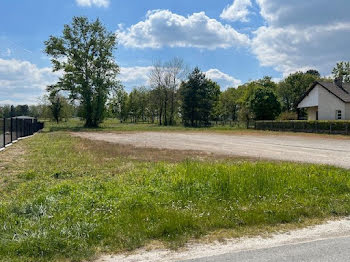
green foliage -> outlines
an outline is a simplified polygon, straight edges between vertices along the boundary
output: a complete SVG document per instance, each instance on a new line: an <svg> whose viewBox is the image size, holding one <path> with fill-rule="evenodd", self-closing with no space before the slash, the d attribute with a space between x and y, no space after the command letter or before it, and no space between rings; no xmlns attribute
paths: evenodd
<svg viewBox="0 0 350 262"><path fill-rule="evenodd" d="M333 121L300 121L302 120L294 121L286 121L281 120L277 121L256 121L256 129L259 130L285 131L299 132L318 133L333 134L337 134L350 135L350 121L339 121L341 120Z"/></svg>
<svg viewBox="0 0 350 262"><path fill-rule="evenodd" d="M116 44L116 33L108 32L98 19L91 23L84 17L74 17L71 25L64 25L63 36L59 37L51 36L49 40L45 42L45 52L52 57L53 71L63 71L63 75L56 84L49 87L49 92L63 90L69 92L71 98L79 101L83 109L83 116L86 121L86 127L98 126L103 120L105 113L105 107L108 95L112 89L117 88L119 84L116 79L119 69L118 65L114 61L113 51Z"/></svg>
<svg viewBox="0 0 350 262"><path fill-rule="evenodd" d="M349 83L350 83L350 62L339 62L333 70L332 73L335 79L338 78L342 78L343 81Z"/></svg>
<svg viewBox="0 0 350 262"><path fill-rule="evenodd" d="M62 118L63 99L63 97L58 94L59 93L53 92L52 92L49 97L50 105L51 112L54 120L58 123Z"/></svg>
<svg viewBox="0 0 350 262"><path fill-rule="evenodd" d="M109 103L109 108L113 116L117 118L122 122L126 121L129 117L129 113L127 104L128 100L128 93L122 89L118 89L113 95Z"/></svg>
<svg viewBox="0 0 350 262"><path fill-rule="evenodd" d="M305 93L310 86L314 81L318 80L318 76L314 74L305 73L301 72L297 72L290 75L285 79L279 83L278 91L277 93L281 101L282 105L282 111L292 111L296 112L298 104L301 98Z"/></svg>
<svg viewBox="0 0 350 262"><path fill-rule="evenodd" d="M105 160L103 156L103 148L89 150L81 145L81 140L61 133L42 133L32 138L21 142L26 143L29 151L29 161L25 168L16 176L11 176L6 187L1 188L0 211L0 261L80 261L91 258L98 252L111 253L139 248L153 240L159 240L171 247L176 247L193 237L198 237L219 229L233 229L240 236L245 229L256 227L262 228L287 223L297 223L314 218L328 218L332 216L346 216L350 214L350 171L342 169L324 166L284 163L254 162L203 162L187 161L175 164L165 163L146 163L123 160L116 157Z"/></svg>
<svg viewBox="0 0 350 262"><path fill-rule="evenodd" d="M274 120L281 112L281 106L275 94L272 90L268 88L259 87L255 89L253 94L250 100L250 107L255 116L255 120Z"/></svg>
<svg viewBox="0 0 350 262"><path fill-rule="evenodd" d="M205 74L200 71L199 68L195 68L189 76L187 81L182 83L180 90L181 96L182 114L182 118L185 125L196 126L209 125L209 121L211 116L212 111L216 105L218 101L220 92L220 87L214 82L210 80L206 79Z"/></svg>
<svg viewBox="0 0 350 262"><path fill-rule="evenodd" d="M127 102L127 106L129 114L129 117L133 120L131 121L136 123L136 122L140 120L144 122L145 120L146 122L146 117L148 114L148 106L149 98L148 100L149 92L145 87L134 88L133 90L129 95Z"/></svg>
<svg viewBox="0 0 350 262"><path fill-rule="evenodd" d="M278 120L298 120L298 116L296 112L295 112L285 111L287 112L283 112L278 116Z"/></svg>
<svg viewBox="0 0 350 262"><path fill-rule="evenodd" d="M239 105L238 103L239 95L236 88L228 88L227 90L221 93L219 97L219 101L216 108L215 107L216 114L220 120L227 121L236 121L238 117L238 111Z"/></svg>
<svg viewBox="0 0 350 262"><path fill-rule="evenodd" d="M306 74L308 74L316 76L318 78L322 77L321 76L319 72L318 71L314 69L309 69L311 70L306 71Z"/></svg>

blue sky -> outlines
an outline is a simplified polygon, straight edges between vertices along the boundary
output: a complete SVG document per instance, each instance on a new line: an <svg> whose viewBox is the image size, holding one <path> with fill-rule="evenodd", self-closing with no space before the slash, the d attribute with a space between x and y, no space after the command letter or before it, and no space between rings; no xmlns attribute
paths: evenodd
<svg viewBox="0 0 350 262"><path fill-rule="evenodd" d="M117 62L121 67L120 79L128 91L136 85L147 85L147 75L154 61L160 60L167 61L174 57L181 57L191 67L198 66L211 78L219 83L223 89L268 75L280 80L292 72L314 68L318 69L322 75L329 75L336 62L342 60L350 60L348 44L350 39L350 18L346 11L350 9L350 1L346 0L296 0L292 1L278 0L176 0L49 0L37 0L33 1L21 0L0 0L0 104L8 103L19 104L24 103L35 104L39 96L43 94L47 85L55 82L59 74L51 72L49 60L43 52L43 43L51 35L60 35L64 24L70 23L73 16L86 16L93 20L99 17L109 30L117 33L119 44L115 55Z"/></svg>

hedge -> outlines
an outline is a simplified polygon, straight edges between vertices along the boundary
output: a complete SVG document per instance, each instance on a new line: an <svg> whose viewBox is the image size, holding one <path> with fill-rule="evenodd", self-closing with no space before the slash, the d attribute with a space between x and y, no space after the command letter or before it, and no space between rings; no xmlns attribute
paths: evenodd
<svg viewBox="0 0 350 262"><path fill-rule="evenodd" d="M294 121L256 121L255 125L255 129L259 130L282 131L300 132L315 133L341 134L346 135L350 135L350 121L304 121L296 120Z"/></svg>

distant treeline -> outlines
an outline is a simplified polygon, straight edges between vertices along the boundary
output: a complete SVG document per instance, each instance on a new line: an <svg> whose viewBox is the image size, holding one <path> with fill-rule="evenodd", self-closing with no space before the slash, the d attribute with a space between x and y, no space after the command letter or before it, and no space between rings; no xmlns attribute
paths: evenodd
<svg viewBox="0 0 350 262"><path fill-rule="evenodd" d="M107 30L99 19L90 22L86 17L74 17L72 23L64 26L61 36L51 36L45 43L45 53L50 57L54 72L61 71L61 76L56 83L47 87L49 94L40 113L42 117L47 116L45 108L50 112L51 117L57 122L72 115L78 116L85 120L85 127L97 127L107 117L117 118L121 121L158 123L160 125L173 125L182 123L187 126L208 126L214 121L240 121L249 124L250 120L270 120L281 119L292 120L304 115L304 112L297 109L299 100L309 87L311 83L321 78L318 70L309 70L292 74L279 83L274 82L271 77L265 77L261 79L249 82L236 88L229 88L223 91L218 84L210 79L197 67L190 74L182 59L176 58L164 63L158 62L153 65L148 81L149 87L136 87L129 93L125 91L118 80L120 69L114 57L114 51L117 43L116 34ZM350 64L341 62L333 71L334 77L341 77L346 81L350 81ZM66 97L75 103L70 103Z"/></svg>
<svg viewBox="0 0 350 262"><path fill-rule="evenodd" d="M21 116L29 116L41 119L50 119L54 120L53 114L52 105L48 99L47 96L43 96L40 101L37 105L16 105L18 106L10 105L0 105L0 118L7 118ZM59 119L61 120L65 119L66 120L74 116L78 116L78 108L73 104L69 102L66 98L62 97L62 100L60 101L61 105L60 115Z"/></svg>
<svg viewBox="0 0 350 262"><path fill-rule="evenodd" d="M278 83L267 77L244 84L235 88L228 88L222 92L217 83L207 78L205 74L197 67L188 75L182 59L175 59L165 64L158 63L154 66L149 78L150 87L135 87L129 94L122 87L118 88L108 97L103 118L116 118L123 122L130 122L134 123L143 122L156 123L160 125L170 125L183 124L187 126L207 126L217 122L223 123L244 122L248 124L252 120L295 120L306 116L304 111L299 111L297 107L299 100L313 82L317 80L332 81L331 79L321 79L319 72L315 70L294 73ZM39 105L0 106L0 117L10 117L26 115L44 119L51 119L58 122L73 117L79 117L84 118L84 107L71 101L66 97L57 93L42 97ZM337 72L333 71L335 78Z"/></svg>
<svg viewBox="0 0 350 262"><path fill-rule="evenodd" d="M124 122L146 122L157 123L161 125L170 125L181 123L192 126L205 126L215 122L232 122L236 121L249 123L250 120L273 120L277 119L294 120L306 114L302 111L298 111L297 107L299 100L313 82L321 78L319 72L315 70L310 70L306 72L296 72L277 84L271 77L267 77L241 85L236 88L231 88L221 91L219 85L208 78L197 68L184 79L180 79L184 72L184 67L182 61L176 59L163 65L157 64L152 71L149 80L152 88L140 87L134 88L129 94L122 89L115 93L108 103L108 116L117 118ZM333 81L329 79L321 79L328 81Z"/></svg>

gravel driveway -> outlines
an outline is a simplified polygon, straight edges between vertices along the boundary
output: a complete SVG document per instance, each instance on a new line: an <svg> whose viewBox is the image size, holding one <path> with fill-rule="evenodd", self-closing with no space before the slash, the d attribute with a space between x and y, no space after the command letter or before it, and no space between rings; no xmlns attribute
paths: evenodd
<svg viewBox="0 0 350 262"><path fill-rule="evenodd" d="M145 147L166 149L187 150L197 150L221 155L251 157L257 158L303 162L334 165L339 167L350 168L350 139L331 138L319 136L283 135L252 135L254 134L245 135L206 133L150 132L124 133L84 132L82 133L75 133L74 135L84 138L122 144L129 144L138 147Z"/></svg>

